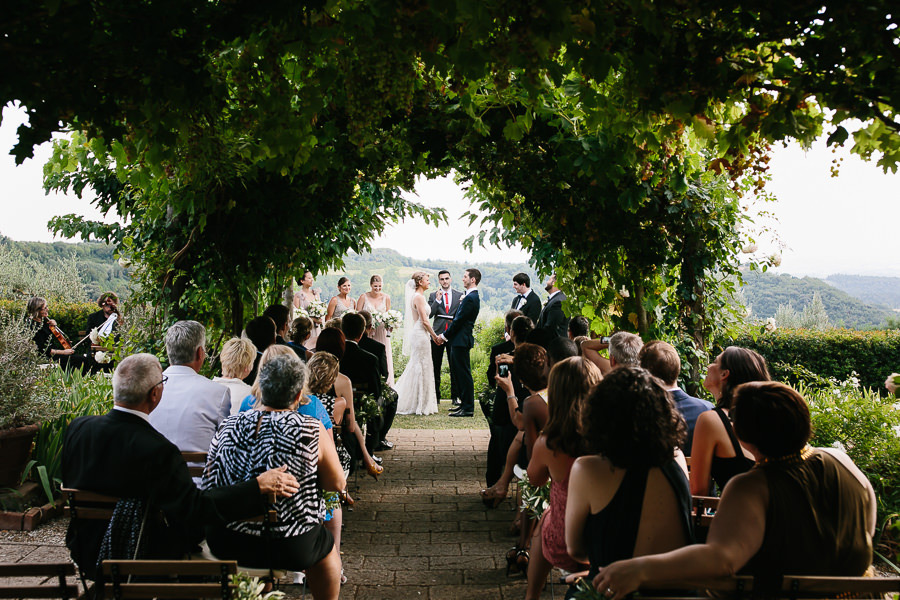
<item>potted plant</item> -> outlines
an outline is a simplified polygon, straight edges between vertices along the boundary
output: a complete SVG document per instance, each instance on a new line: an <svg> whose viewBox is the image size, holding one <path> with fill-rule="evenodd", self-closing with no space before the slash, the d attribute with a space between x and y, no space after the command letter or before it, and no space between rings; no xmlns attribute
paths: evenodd
<svg viewBox="0 0 900 600"><path fill-rule="evenodd" d="M59 413L58 404L50 392L50 387L42 384L47 376L44 358L37 353L32 339L32 334L23 321L8 313L0 312L0 488L16 487L20 483L22 474L30 456L34 438L44 420L56 417Z"/></svg>

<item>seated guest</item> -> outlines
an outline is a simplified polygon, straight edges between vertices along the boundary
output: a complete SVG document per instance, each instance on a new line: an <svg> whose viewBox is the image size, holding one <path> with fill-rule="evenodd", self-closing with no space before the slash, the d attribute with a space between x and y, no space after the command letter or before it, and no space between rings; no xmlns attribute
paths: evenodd
<svg viewBox="0 0 900 600"><path fill-rule="evenodd" d="M384 471L383 467L376 463L381 459L372 456L366 448L362 431L356 422L352 384L347 376L339 372L329 393L338 398L343 398L347 403L348 416L343 425L343 441L352 457L362 459L368 473L377 480L378 476ZM317 354L322 353L330 354L340 361L345 351L345 337L340 329L326 328L321 332L317 341ZM353 470L355 461L351 461L351 471Z"/></svg>
<svg viewBox="0 0 900 600"><path fill-rule="evenodd" d="M549 419L535 444L528 468L528 479L531 485L542 486L550 479L550 507L545 510L531 542L526 599L539 599L552 566L574 573L587 571L588 565L574 560L567 553L565 537L565 520L569 474L573 463L583 452L583 444L579 429L579 419L582 405L590 390L603 379L599 369L591 362L579 357L565 358L551 369L548 384ZM570 342L568 338L558 338Z"/></svg>
<svg viewBox="0 0 900 600"><path fill-rule="evenodd" d="M221 422L231 414L231 399L229 389L202 376L199 372L206 358L205 341L206 330L198 321L177 321L168 330L165 338L166 350L170 365L162 374L168 379L159 405L150 417L150 423L183 452L206 452L212 438Z"/></svg>
<svg viewBox="0 0 900 600"><path fill-rule="evenodd" d="M314 327L313 321L310 318L303 316L295 318L292 324L290 334L290 339L287 343L297 354L302 360L307 361L312 358L313 352L308 349L306 345L312 334Z"/></svg>
<svg viewBox="0 0 900 600"><path fill-rule="evenodd" d="M552 370L554 365L568 358L579 356L579 350L575 341L566 337L558 337L551 341L547 348L548 364L548 368Z"/></svg>
<svg viewBox="0 0 900 600"><path fill-rule="evenodd" d="M491 388L496 388L490 414L484 414L490 424L490 438L487 452L486 481L488 488L481 491L482 498L486 505L491 506L505 498L505 494L497 498L488 490L496 483L503 471L508 450L518 431L511 418L504 391L496 385L495 376L497 372L497 357L502 354L511 356L515 347L511 331L512 322L523 313L517 310L508 310L505 316L505 334L506 340L492 346L489 358L486 381ZM528 395L515 377L513 381L517 403Z"/></svg>
<svg viewBox="0 0 900 600"><path fill-rule="evenodd" d="M684 422L665 390L653 376L642 368L625 366L611 371L590 393L584 406L581 428L587 451L593 454L577 458L570 473L565 521L565 537L569 555L578 562L589 561L591 578L603 567L617 560L669 551L692 543L691 520L691 497L686 476L686 464L678 448L683 442L686 432Z"/></svg>
<svg viewBox="0 0 900 600"><path fill-rule="evenodd" d="M386 345L375 339L372 335L375 330L374 324L371 313L365 310L362 310L357 313L365 319L365 330L363 335L359 342L359 347L374 355L378 360L380 377L386 378L388 374L388 366Z"/></svg>
<svg viewBox="0 0 900 600"><path fill-rule="evenodd" d="M256 356L256 348L249 340L240 338L232 338L224 344L220 357L222 368L222 377L214 377L213 382L223 385L229 389L231 401L231 409L230 414L235 414L239 411L241 403L245 397L251 393L251 387L242 380L251 372Z"/></svg>
<svg viewBox="0 0 900 600"><path fill-rule="evenodd" d="M734 388L743 383L753 381L770 381L765 358L751 350L733 346L727 348L710 364L703 384L716 400L716 409L702 413L697 419L691 448L692 456L690 483L692 495L704 496L710 494L711 488L710 479L714 480L720 493L731 477L749 470L754 464L752 454L741 446L733 430L729 416Z"/></svg>
<svg viewBox="0 0 900 600"><path fill-rule="evenodd" d="M590 331L590 325L588 319L583 316L580 315L570 318L567 328L567 339L574 340L579 337L589 337Z"/></svg>
<svg viewBox="0 0 900 600"><path fill-rule="evenodd" d="M873 557L872 539L876 524L876 497L869 480L842 451L832 448L813 449L807 445L811 435L809 408L802 396L788 386L773 382L751 382L740 386L733 392L732 415L735 430L742 444L752 452L757 465L748 472L737 475L727 484L710 528L706 543L658 554L612 563L601 569L593 583L610 598L621 599L644 583L657 581L692 580L741 574L775 578L780 575L835 576L863 576L869 569Z"/></svg>
<svg viewBox="0 0 900 600"><path fill-rule="evenodd" d="M271 345L276 343L276 335L277 331L274 321L269 317L265 316L261 316L253 319L248 322L245 328L244 334L254 345L257 351L257 355L252 369L249 375L242 380L249 385L252 385L256 378L259 362L263 352Z"/></svg>
<svg viewBox="0 0 900 600"><path fill-rule="evenodd" d="M290 309L284 305L278 304L268 306L261 316L271 318L275 324L276 328L276 343L286 345L287 343L286 338L289 326Z"/></svg>
<svg viewBox="0 0 900 600"><path fill-rule="evenodd" d="M686 457L691 456L691 449L693 434L697 420L701 413L712 410L713 406L710 402L690 396L678 387L677 383L681 368L681 360L676 349L671 345L663 341L655 340L644 345L639 354L640 365L663 382L675 403L676 407L685 419L688 431L686 440L682 450Z"/></svg>
<svg viewBox="0 0 900 600"><path fill-rule="evenodd" d="M269 470L264 467L231 485L201 492L193 483L179 449L150 425L148 417L160 403L165 381L158 359L151 354L137 354L124 358L114 372L112 380L114 407L107 415L79 417L67 427L62 452L62 477L64 486L122 498L136 499L151 502L145 509L148 515L160 510L166 519L147 528L147 558L164 559L179 559L202 539L202 525L249 518L262 514L266 508L260 494L277 493L282 496L290 496L298 490L296 478L281 467ZM87 519L72 519L65 542L81 572L94 579L102 539L108 527L107 521Z"/></svg>
<svg viewBox="0 0 900 600"><path fill-rule="evenodd" d="M365 319L358 314L353 312L342 315L341 328L346 338L345 352L341 362L341 372L347 375L355 386L362 386L378 400L382 407L382 415L367 424L366 445L370 453L376 450L390 450L394 445L386 440L386 436L392 425L396 413L397 405L396 397L382 393L377 357L362 349L358 344L365 331Z"/></svg>
<svg viewBox="0 0 900 600"><path fill-rule="evenodd" d="M48 303L43 297L35 296L30 299L26 309L25 324L33 333L32 339L37 347L38 352L48 358L58 362L63 369L74 367L85 373L88 369L90 361L84 357L74 355L74 348L63 348L55 335L54 330L65 339L64 334L58 329L56 321L48 317L49 313ZM54 347L54 342L60 348Z"/></svg>
<svg viewBox="0 0 900 600"><path fill-rule="evenodd" d="M332 536L321 522L324 517L324 505L319 490L339 492L345 488L346 482L331 438L320 421L297 413L307 373L306 368L291 350L289 354L274 357L260 367L259 382L261 409L230 416L218 431L209 448L209 459L203 480L204 488L214 489L244 481L263 471L271 464L287 465L287 471L297 477L299 493L274 504L278 517L276 523L237 521L207 528L207 541L211 550L218 558L236 560L242 565L305 571L314 598L338 598L340 582L340 559Z"/></svg>
<svg viewBox="0 0 900 600"><path fill-rule="evenodd" d="M327 411L319 399L314 396L310 398L304 397L298 405L298 413L312 417L322 422L327 430L332 429L333 424ZM256 380L251 388L251 394L245 397L240 406L240 412L263 409L261 390L259 373ZM266 349L261 358L259 365L260 369L268 362L279 356L296 356L293 350L286 345L278 344L273 344Z"/></svg>
<svg viewBox="0 0 900 600"><path fill-rule="evenodd" d="M580 346L583 355L599 367L604 376L617 367L624 366L639 366L639 360L638 356L643 344L642 339L637 335L627 332L617 332L610 337L607 343L599 339L584 341ZM608 348L609 358L602 356L598 351Z"/></svg>
<svg viewBox="0 0 900 600"><path fill-rule="evenodd" d="M118 312L117 306L119 301L118 296L112 292L104 292L98 299L97 304L101 309L89 315L86 324L86 331L89 332L104 325L111 315ZM114 332L117 328L117 322L114 322L111 329Z"/></svg>
<svg viewBox="0 0 900 600"><path fill-rule="evenodd" d="M533 446L540 432L546 424L549 417L546 392L548 372L546 350L534 344L526 343L516 346L512 371L506 377L496 376L497 383L507 396L507 406L510 412L511 419L519 432L509 449L503 473L493 486L482 492L482 498L505 498L514 473L514 466L518 464L525 469L530 459ZM512 381L513 373L529 394L518 407Z"/></svg>

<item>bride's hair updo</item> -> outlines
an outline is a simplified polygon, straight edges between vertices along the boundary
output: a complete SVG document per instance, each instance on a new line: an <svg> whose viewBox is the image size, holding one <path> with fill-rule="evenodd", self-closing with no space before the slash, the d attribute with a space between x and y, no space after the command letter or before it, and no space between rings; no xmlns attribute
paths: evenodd
<svg viewBox="0 0 900 600"><path fill-rule="evenodd" d="M429 275L423 271L418 271L412 274L411 279L415 284L417 288L421 287L423 280Z"/></svg>

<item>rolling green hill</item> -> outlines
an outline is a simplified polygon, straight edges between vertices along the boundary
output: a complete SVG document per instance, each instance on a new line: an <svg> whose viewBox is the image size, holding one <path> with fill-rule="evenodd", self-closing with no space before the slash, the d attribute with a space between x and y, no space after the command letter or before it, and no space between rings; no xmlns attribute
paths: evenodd
<svg viewBox="0 0 900 600"><path fill-rule="evenodd" d="M842 290L863 301L877 306L882 305L894 309L900 309L900 277L883 277L837 274L828 276L824 281L829 284Z"/></svg>
<svg viewBox="0 0 900 600"><path fill-rule="evenodd" d="M747 304L752 308L752 314L755 319L763 319L774 316L779 305L791 303L796 310L801 311L811 300L815 292L819 293L831 323L836 326L858 329L863 329L883 327L888 318L896 315L884 307L871 305L819 279L810 277L797 278L788 274L776 274L753 271L744 273L745 284L743 290Z"/></svg>

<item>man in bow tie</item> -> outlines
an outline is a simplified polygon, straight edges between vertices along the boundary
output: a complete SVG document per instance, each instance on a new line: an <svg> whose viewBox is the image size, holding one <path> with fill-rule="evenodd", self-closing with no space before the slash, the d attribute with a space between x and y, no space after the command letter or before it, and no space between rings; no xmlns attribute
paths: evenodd
<svg viewBox="0 0 900 600"><path fill-rule="evenodd" d="M530 287L530 277L524 273L518 273L513 278L513 286L517 294L514 298L510 307L511 309L520 311L536 324L541 312L541 301L539 296Z"/></svg>
<svg viewBox="0 0 900 600"><path fill-rule="evenodd" d="M451 289L451 276L448 270L441 270L438 274L439 288L429 296L428 301L430 308L430 316L434 319L433 328L436 334L440 335L446 331L456 312L463 294L459 291ZM440 384L442 363L445 350L447 351L449 361L449 346L435 344L432 340L432 356L434 369L435 389L438 398L440 401ZM456 377L451 370L451 397L453 406L459 404L459 395Z"/></svg>

